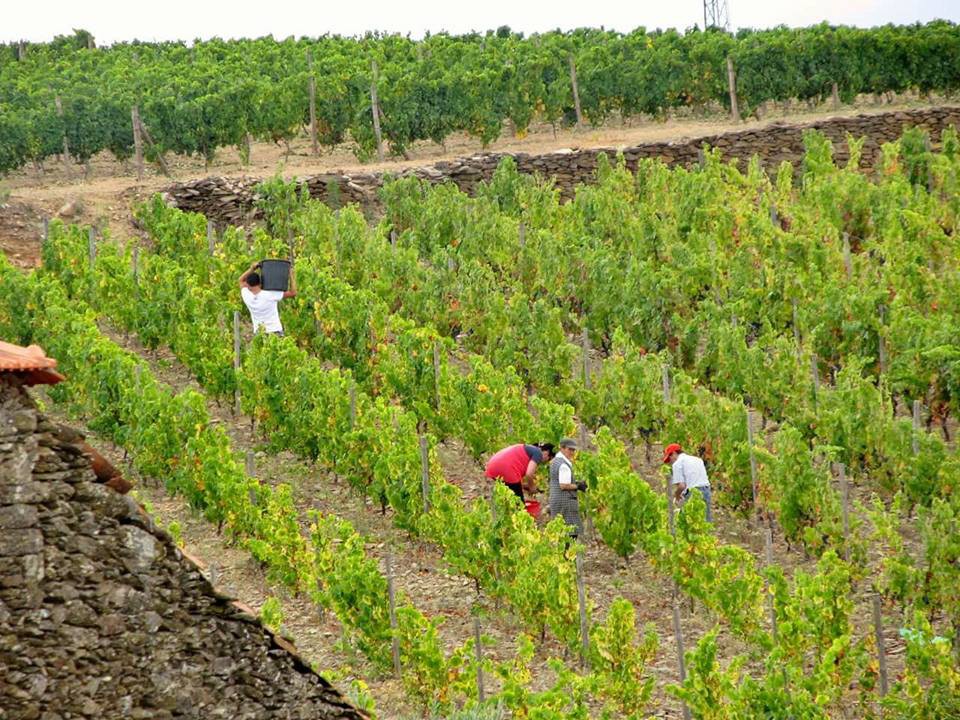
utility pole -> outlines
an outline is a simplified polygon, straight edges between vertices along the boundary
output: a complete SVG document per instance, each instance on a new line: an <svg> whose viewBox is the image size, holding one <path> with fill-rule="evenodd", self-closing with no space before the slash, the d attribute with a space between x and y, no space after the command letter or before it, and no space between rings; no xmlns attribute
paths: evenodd
<svg viewBox="0 0 960 720"><path fill-rule="evenodd" d="M727 0L703 0L704 14L704 31L708 28L713 27L723 30L729 30L730 20Z"/></svg>

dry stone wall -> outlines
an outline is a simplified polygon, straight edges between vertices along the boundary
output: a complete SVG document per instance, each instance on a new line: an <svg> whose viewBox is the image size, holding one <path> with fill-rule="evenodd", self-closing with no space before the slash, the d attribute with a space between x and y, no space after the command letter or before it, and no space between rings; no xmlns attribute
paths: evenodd
<svg viewBox="0 0 960 720"><path fill-rule="evenodd" d="M216 593L198 569L131 499L98 482L75 432L54 424L40 414L24 390L8 375L0 375L0 718L7 720L66 720L72 718L227 718L231 720L279 718L360 720L365 717L291 651L289 644L269 633L243 607Z"/></svg>
<svg viewBox="0 0 960 720"><path fill-rule="evenodd" d="M627 166L633 171L641 159L658 158L670 165L691 166L699 162L704 144L719 149L724 159L748 162L755 154L767 168L775 168L783 161L798 162L803 154L802 134L807 129L819 130L834 142L836 160L843 164L848 158L847 135L865 138L860 167L869 171L878 158L881 144L897 139L907 127L924 127L935 139L948 125L960 126L960 106L943 106L931 108L831 118L800 124L781 123L679 141L650 143L626 148L597 148L559 151L542 155L519 153L487 153L394 173L398 177L415 176L432 183L452 182L465 192L472 193L479 182L490 179L501 160L508 156L514 158L520 172L554 178L564 198L572 197L576 185L591 181L601 152L611 158L622 152ZM211 177L172 186L166 194L169 203L184 210L203 213L220 224L244 225L257 216L254 206L254 190L259 179ZM334 192L341 204L354 203L369 207L377 204L377 190L388 175L383 173L311 175L298 181L309 189L311 197L329 202Z"/></svg>

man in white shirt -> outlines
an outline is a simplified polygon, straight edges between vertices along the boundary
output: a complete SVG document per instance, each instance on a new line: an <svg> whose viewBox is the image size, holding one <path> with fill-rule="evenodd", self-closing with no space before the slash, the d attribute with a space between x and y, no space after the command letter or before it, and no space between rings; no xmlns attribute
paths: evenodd
<svg viewBox="0 0 960 720"><path fill-rule="evenodd" d="M674 487L676 500L685 504L689 498L691 489L695 489L702 495L706 508L706 520L712 523L711 496L710 485L704 463L700 458L684 453L680 445L676 443L672 443L665 448L663 462L672 466L672 479L671 483Z"/></svg>
<svg viewBox="0 0 960 720"><path fill-rule="evenodd" d="M293 297L297 294L293 268L291 267L289 281L289 289L285 291L269 291L261 289L261 276L257 271L259 266L255 261L239 278L242 298L250 313L255 334L262 326L264 333L283 336L283 328L279 318L278 305L279 301L286 298Z"/></svg>

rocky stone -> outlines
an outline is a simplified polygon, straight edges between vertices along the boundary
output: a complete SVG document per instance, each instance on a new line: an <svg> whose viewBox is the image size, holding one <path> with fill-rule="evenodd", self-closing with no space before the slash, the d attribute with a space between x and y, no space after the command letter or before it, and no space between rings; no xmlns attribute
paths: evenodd
<svg viewBox="0 0 960 720"><path fill-rule="evenodd" d="M102 636L108 636L120 634L125 631L125 621L123 617L119 615L114 614L102 616L99 621L99 626Z"/></svg>
<svg viewBox="0 0 960 720"><path fill-rule="evenodd" d="M66 603L66 614L65 621L71 625L79 627L96 627L98 623L97 613L89 606L79 600L74 600Z"/></svg>
<svg viewBox="0 0 960 720"><path fill-rule="evenodd" d="M59 602L66 603L79 598L81 593L71 584L63 583L49 583L46 587L46 597L49 602Z"/></svg>
<svg viewBox="0 0 960 720"><path fill-rule="evenodd" d="M0 435L11 439L0 444L0 718L63 720L70 718L151 718L197 717L246 718L305 717L302 708L311 708L310 717L360 719L366 716L351 707L338 692L243 611L218 597L193 561L179 553L168 534L158 530L135 502L96 480L79 434L51 423L38 412L26 392L0 373ZM243 667L257 669L249 673L236 672Z"/></svg>
<svg viewBox="0 0 960 720"><path fill-rule="evenodd" d="M233 672L235 664L231 657L218 657L211 663L211 671L216 674L221 675L227 675Z"/></svg>
<svg viewBox="0 0 960 720"><path fill-rule="evenodd" d="M49 680L45 674L36 674L30 681L27 688L28 693L33 697L36 698L42 697L45 693L49 684Z"/></svg>
<svg viewBox="0 0 960 720"><path fill-rule="evenodd" d="M83 205L81 199L73 199L63 204L59 209L57 213L58 216L65 219L72 219L78 216L83 210Z"/></svg>
<svg viewBox="0 0 960 720"><path fill-rule="evenodd" d="M27 528L13 532L6 532L0 533L0 556L18 556L41 553L43 549L43 534L39 528Z"/></svg>
<svg viewBox="0 0 960 720"><path fill-rule="evenodd" d="M143 623L148 633L154 633L158 631L163 623L163 619L157 612L149 611L143 615Z"/></svg>
<svg viewBox="0 0 960 720"><path fill-rule="evenodd" d="M127 567L132 571L143 571L149 569L157 555L157 543L155 537L138 527L134 526L124 526L121 530L121 536L126 547L131 551L127 559Z"/></svg>
<svg viewBox="0 0 960 720"><path fill-rule="evenodd" d="M0 507L0 532L11 530L33 527L37 524L38 518L37 508L33 505L21 504L15 504L10 506Z"/></svg>
<svg viewBox="0 0 960 720"><path fill-rule="evenodd" d="M24 410L11 413L10 422L13 428L19 432L26 433L31 433L36 430L37 414Z"/></svg>

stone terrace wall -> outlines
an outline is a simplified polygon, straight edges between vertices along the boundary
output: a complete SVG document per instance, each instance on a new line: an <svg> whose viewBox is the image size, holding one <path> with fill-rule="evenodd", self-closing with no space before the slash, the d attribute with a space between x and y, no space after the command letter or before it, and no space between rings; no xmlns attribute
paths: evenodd
<svg viewBox="0 0 960 720"><path fill-rule="evenodd" d="M767 168L775 168L783 161L798 162L803 154L802 136L804 129L820 130L834 142L836 161L843 163L848 159L847 134L865 138L861 166L866 171L873 167L882 144L897 139L905 128L913 126L924 127L936 138L949 125L960 126L960 106L942 107L832 118L800 124L775 123L767 126L673 142L650 143L622 149L604 148L559 151L543 155L520 153L487 153L399 172L395 176L416 176L433 183L450 181L470 194L481 180L489 180L500 161L505 157L514 157L520 172L553 177L565 198L571 197L577 184L591 182L599 153L606 153L611 159L622 151L628 167L633 170L641 158L658 158L671 165L691 166L698 163L703 144L718 148L726 160L740 160L743 164L756 154ZM256 216L253 206L256 178L212 177L172 186L166 194L169 203L184 210L200 212L220 224L243 225ZM312 175L299 180L308 187L312 197L326 201L332 187L336 186L341 204L356 203L366 206L377 205L377 190L383 183L386 173L363 173L354 175L334 174Z"/></svg>
<svg viewBox="0 0 960 720"><path fill-rule="evenodd" d="M262 628L257 619L228 599L217 595L194 564L185 558L166 533L157 529L134 501L97 482L73 431L53 424L39 414L28 396L9 375L0 375L0 718L12 720L55 720L71 718L295 718L360 720L365 717L291 651L291 647Z"/></svg>

